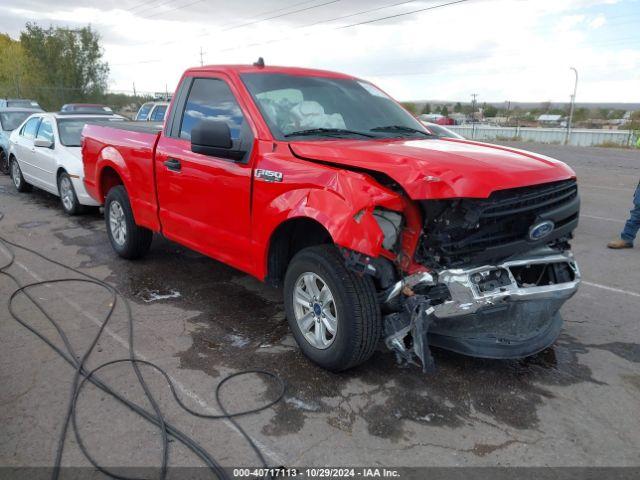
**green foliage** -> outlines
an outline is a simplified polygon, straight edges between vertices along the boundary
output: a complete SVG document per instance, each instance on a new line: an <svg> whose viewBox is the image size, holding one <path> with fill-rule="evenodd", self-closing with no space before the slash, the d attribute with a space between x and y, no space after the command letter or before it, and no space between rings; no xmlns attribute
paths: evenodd
<svg viewBox="0 0 640 480"><path fill-rule="evenodd" d="M93 101L106 92L109 69L107 64L103 62L99 35L89 26L74 30L58 27L45 29L35 24L27 23L26 28L20 35L20 42L27 56L33 59L42 72L44 83L48 88L43 87L43 91L39 95L47 107L57 108L65 103Z"/></svg>
<svg viewBox="0 0 640 480"><path fill-rule="evenodd" d="M422 114L427 114L431 113L431 107L430 103L426 103L422 110Z"/></svg>
<svg viewBox="0 0 640 480"><path fill-rule="evenodd" d="M441 110L441 114L446 117L447 116L449 115L448 107L446 106L447 105L443 106Z"/></svg>
<svg viewBox="0 0 640 480"><path fill-rule="evenodd" d="M418 113L418 109L415 103L411 102L401 102L401 105L407 110L414 115L416 115Z"/></svg>
<svg viewBox="0 0 640 480"><path fill-rule="evenodd" d="M457 113L461 113L463 112L463 108L460 102L456 102L456 103L454 106L454 112Z"/></svg>
<svg viewBox="0 0 640 480"><path fill-rule="evenodd" d="M57 27L43 28L33 23L28 23L17 42L6 35L0 35L0 96L31 98L37 100L45 109L52 110L59 109L63 103L78 102L96 102L105 96L109 70L108 64L102 60L102 52L99 35L89 26L74 30Z"/></svg>
<svg viewBox="0 0 640 480"><path fill-rule="evenodd" d="M492 105L488 105L484 107L483 113L485 117L496 117L498 113L498 109Z"/></svg>

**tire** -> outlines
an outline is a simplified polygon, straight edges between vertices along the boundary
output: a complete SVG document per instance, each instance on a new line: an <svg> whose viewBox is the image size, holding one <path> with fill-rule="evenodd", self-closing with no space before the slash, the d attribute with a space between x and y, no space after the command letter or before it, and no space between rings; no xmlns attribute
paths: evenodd
<svg viewBox="0 0 640 480"><path fill-rule="evenodd" d="M62 208L68 215L73 216L84 213L86 210L84 206L80 204L78 199L70 177L66 172L62 172L58 177L58 190L61 201Z"/></svg>
<svg viewBox="0 0 640 480"><path fill-rule="evenodd" d="M147 252L151 244L153 235L151 231L145 228L136 225L127 192L122 185L118 185L110 190L106 198L104 211L107 233L111 244L113 248L120 257L127 259L137 259L143 257Z"/></svg>
<svg viewBox="0 0 640 480"><path fill-rule="evenodd" d="M2 150L0 148L0 174L9 175L10 172L8 160L6 153Z"/></svg>
<svg viewBox="0 0 640 480"><path fill-rule="evenodd" d="M32 186L26 182L22 174L18 161L13 156L10 160L10 166L11 178L18 192L28 192L32 190Z"/></svg>
<svg viewBox="0 0 640 480"><path fill-rule="evenodd" d="M284 286L284 301L287 318L294 336L303 353L311 360L323 368L333 371L342 371L361 364L371 357L381 337L382 325L380 307L377 301L375 288L371 278L357 274L346 267L343 259L334 245L320 245L306 248L297 253L291 261L286 272ZM308 281L314 281L316 293L320 292L320 298L325 285L330 291L312 305L305 303L310 299L303 295L315 289L309 287ZM335 334L331 334L329 317L335 316ZM332 302L325 302L330 295ZM323 309L321 303L329 305ZM313 318L313 326L311 323L310 313ZM304 302L295 300L296 296ZM319 327L321 334L317 334Z"/></svg>

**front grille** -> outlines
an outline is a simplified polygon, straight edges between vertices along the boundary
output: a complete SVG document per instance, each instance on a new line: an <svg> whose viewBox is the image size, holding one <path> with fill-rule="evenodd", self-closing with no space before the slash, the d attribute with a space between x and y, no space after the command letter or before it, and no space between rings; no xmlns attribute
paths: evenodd
<svg viewBox="0 0 640 480"><path fill-rule="evenodd" d="M440 264L451 265L472 262L477 253L487 253L479 256L481 259L498 258L502 255L506 256L532 248L533 244L546 243L558 239L558 233L565 234L577 225L579 203L577 183L574 179L527 187L496 191L488 199L463 199L422 201L425 218L425 230L420 251L425 259L429 258ZM529 240L529 229L539 220L551 220L555 223L554 231L540 243ZM507 246L516 247L513 253L514 248L503 248Z"/></svg>

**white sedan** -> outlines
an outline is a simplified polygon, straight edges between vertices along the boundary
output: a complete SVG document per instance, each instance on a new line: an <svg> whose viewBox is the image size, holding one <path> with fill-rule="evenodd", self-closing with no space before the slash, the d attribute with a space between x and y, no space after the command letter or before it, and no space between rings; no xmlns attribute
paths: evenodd
<svg viewBox="0 0 640 480"><path fill-rule="evenodd" d="M39 113L31 116L11 134L9 144L10 173L14 184L19 192L29 191L34 186L60 197L63 210L70 215L80 214L87 207L100 205L87 194L83 182L84 175L81 148L81 133L85 124L89 122L120 121L124 118L117 115L88 115L61 113Z"/></svg>

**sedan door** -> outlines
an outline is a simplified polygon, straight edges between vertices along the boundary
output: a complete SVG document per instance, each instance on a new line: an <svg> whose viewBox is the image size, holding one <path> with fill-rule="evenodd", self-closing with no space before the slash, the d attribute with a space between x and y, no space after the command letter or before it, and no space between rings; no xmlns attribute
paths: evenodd
<svg viewBox="0 0 640 480"><path fill-rule="evenodd" d="M54 194L58 194L56 175L57 166L56 161L56 155L53 128L53 121L49 118L44 117L40 123L34 144L32 159L32 167L34 172L34 176L38 182L36 185ZM50 143L48 147L36 145L38 140Z"/></svg>
<svg viewBox="0 0 640 480"><path fill-rule="evenodd" d="M33 183L34 181L33 154L35 149L34 142L38 129L41 120L40 116L30 117L21 129L14 146L13 151L17 159L24 177L28 183Z"/></svg>

